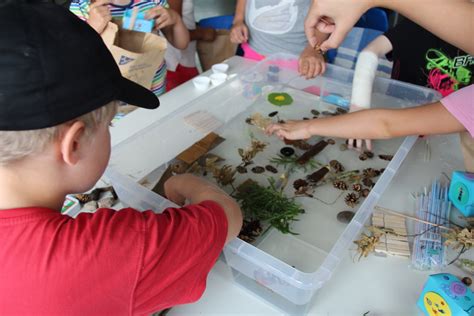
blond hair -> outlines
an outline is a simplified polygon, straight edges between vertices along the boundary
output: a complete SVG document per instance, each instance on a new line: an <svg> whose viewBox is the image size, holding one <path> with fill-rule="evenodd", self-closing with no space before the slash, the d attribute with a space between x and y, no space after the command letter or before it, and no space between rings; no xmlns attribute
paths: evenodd
<svg viewBox="0 0 474 316"><path fill-rule="evenodd" d="M52 127L34 130L14 131L0 131L0 166L4 166L10 163L17 161L30 155L42 152L46 147L60 135L63 128L73 121L82 121L85 125L85 136L90 137L100 124L113 117L117 111L117 102L114 101L91 112L85 114L73 120Z"/></svg>

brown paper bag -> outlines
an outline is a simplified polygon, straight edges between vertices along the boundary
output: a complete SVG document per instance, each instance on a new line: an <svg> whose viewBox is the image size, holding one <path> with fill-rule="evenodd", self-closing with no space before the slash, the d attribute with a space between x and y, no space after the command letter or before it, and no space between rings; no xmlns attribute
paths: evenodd
<svg viewBox="0 0 474 316"><path fill-rule="evenodd" d="M156 34L140 32L122 29L115 24L110 22L102 34L102 38L112 54L124 77L139 84L148 89L151 89L152 80L161 63L164 61L164 57L167 45L167 41L163 38Z"/></svg>
<svg viewBox="0 0 474 316"><path fill-rule="evenodd" d="M215 40L211 42L201 41L197 41L197 50L201 65L204 71L209 70L214 64L219 63L230 57L234 56L237 48L237 44L231 43L230 38L230 30L216 30L216 36Z"/></svg>

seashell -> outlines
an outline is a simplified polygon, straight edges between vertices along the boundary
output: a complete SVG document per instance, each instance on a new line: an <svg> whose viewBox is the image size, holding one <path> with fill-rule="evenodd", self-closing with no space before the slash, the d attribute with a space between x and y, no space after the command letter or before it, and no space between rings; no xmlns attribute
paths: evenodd
<svg viewBox="0 0 474 316"><path fill-rule="evenodd" d="M257 167L253 167L251 170L253 173L260 174L264 172L265 170L265 168L260 166L255 166Z"/></svg>
<svg viewBox="0 0 474 316"><path fill-rule="evenodd" d="M277 174L275 173L278 173L278 171L274 166L270 165L266 165L265 168L267 171Z"/></svg>

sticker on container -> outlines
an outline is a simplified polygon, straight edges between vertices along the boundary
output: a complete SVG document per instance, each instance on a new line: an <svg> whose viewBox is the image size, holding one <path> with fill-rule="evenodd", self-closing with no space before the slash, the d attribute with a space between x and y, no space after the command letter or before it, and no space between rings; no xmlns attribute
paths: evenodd
<svg viewBox="0 0 474 316"><path fill-rule="evenodd" d="M204 134L207 134L215 130L223 125L223 123L213 115L206 111L198 111L184 117L184 121L189 125Z"/></svg>

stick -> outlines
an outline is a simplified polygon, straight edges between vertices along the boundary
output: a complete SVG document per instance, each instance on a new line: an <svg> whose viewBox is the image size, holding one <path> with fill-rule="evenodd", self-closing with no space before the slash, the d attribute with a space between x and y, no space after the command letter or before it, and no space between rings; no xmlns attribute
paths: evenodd
<svg viewBox="0 0 474 316"><path fill-rule="evenodd" d="M447 230L453 230L453 229L448 227L437 224L427 221L420 219L416 217L411 216L400 213L386 208L378 206L375 206L374 208L375 210L391 214L395 215L409 219L423 223L441 228Z"/></svg>

